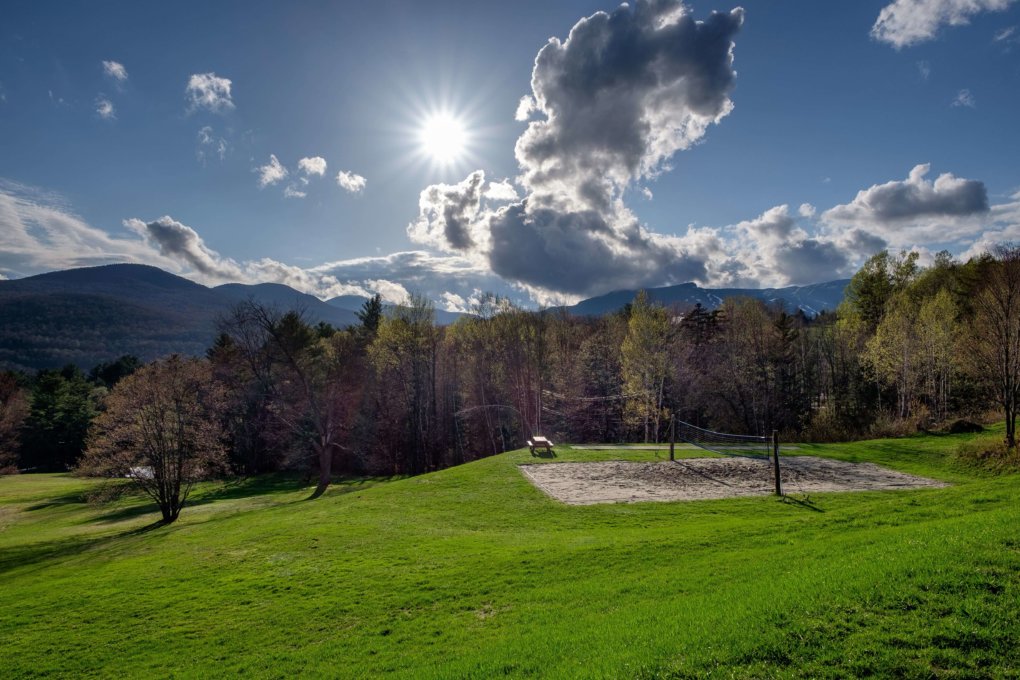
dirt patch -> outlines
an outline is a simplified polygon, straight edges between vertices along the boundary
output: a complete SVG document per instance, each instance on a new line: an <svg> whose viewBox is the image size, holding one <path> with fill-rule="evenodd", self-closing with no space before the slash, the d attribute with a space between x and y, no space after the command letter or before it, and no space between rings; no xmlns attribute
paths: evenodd
<svg viewBox="0 0 1020 680"><path fill-rule="evenodd" d="M659 462L635 462L613 461L582 463L556 463L519 465L521 472L540 489L554 499L573 505L628 502L696 500L765 495L774 492L772 464L768 459L736 458L701 458ZM809 456L798 456L782 460L781 474L784 492L797 493L886 490L945 487L946 483L894 471L869 463L851 463Z"/></svg>

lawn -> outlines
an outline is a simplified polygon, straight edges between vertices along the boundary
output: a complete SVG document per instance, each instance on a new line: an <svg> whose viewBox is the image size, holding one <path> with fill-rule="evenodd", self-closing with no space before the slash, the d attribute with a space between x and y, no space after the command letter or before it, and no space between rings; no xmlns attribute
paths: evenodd
<svg viewBox="0 0 1020 680"><path fill-rule="evenodd" d="M834 445L799 445L794 453L870 462L952 483L945 489L629 505L564 506L549 499L523 479L515 465L536 460L525 449L416 478L340 482L315 501L298 480L280 476L204 486L173 526L153 526L158 514L148 502L130 495L105 504L87 502L97 483L59 474L0 478L0 675L7 677L369 677L387 674L401 677L842 677L880 674L907 677L1018 677L1020 671L1020 476L984 474L957 464L950 455L964 435L916 437ZM583 451L558 447L556 461L667 458L668 451Z"/></svg>

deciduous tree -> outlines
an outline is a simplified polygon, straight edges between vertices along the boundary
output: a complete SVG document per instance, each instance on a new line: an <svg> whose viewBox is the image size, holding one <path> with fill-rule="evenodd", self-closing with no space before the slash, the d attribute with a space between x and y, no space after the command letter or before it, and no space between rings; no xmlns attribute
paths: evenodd
<svg viewBox="0 0 1020 680"><path fill-rule="evenodd" d="M117 383L105 400L106 410L97 418L88 448L79 469L82 473L107 477L128 477L158 504L164 522L169 523L177 519L195 483L221 470L225 463L220 410L223 400L223 390L213 378L210 365L205 360L187 359L174 355L166 359L149 364Z"/></svg>

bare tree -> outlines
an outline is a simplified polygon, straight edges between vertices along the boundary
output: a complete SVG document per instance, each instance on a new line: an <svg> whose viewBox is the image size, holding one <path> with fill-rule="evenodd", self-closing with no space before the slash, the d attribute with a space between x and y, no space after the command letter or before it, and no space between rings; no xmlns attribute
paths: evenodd
<svg viewBox="0 0 1020 680"><path fill-rule="evenodd" d="M295 311L283 313L250 300L236 306L220 327L233 338L260 388L271 402L270 410L274 417L311 449L317 462L319 480L313 497L319 497L331 483L333 458L339 449L341 436L349 421L348 414L352 400L348 394L356 383L349 374L355 369L356 340L350 332L324 328L319 334L303 320L301 314Z"/></svg>
<svg viewBox="0 0 1020 680"><path fill-rule="evenodd" d="M90 442L79 468L82 473L110 477L129 477L158 504L165 524L175 521L196 482L220 470L225 462L219 411L223 397L221 388L213 379L210 365L205 361L174 356L149 364L117 383L106 399L106 410L96 419Z"/></svg>
<svg viewBox="0 0 1020 680"><path fill-rule="evenodd" d="M1006 426L1006 445L1011 448L1016 447L1016 420L1020 397L1020 246L1010 243L997 245L993 250L995 261L989 264L985 284L974 300L975 324L969 340L969 354L979 374L989 385L996 401L1004 411Z"/></svg>

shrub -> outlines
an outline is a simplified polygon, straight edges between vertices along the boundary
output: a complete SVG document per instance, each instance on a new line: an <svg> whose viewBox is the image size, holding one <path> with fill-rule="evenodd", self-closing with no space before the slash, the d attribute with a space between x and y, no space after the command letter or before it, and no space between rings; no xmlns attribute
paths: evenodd
<svg viewBox="0 0 1020 680"><path fill-rule="evenodd" d="M981 437L962 442L957 448L955 455L956 460L969 467L976 467L998 473L1010 472L1020 470L1020 451L1016 448L1009 448L1004 441L996 437Z"/></svg>

